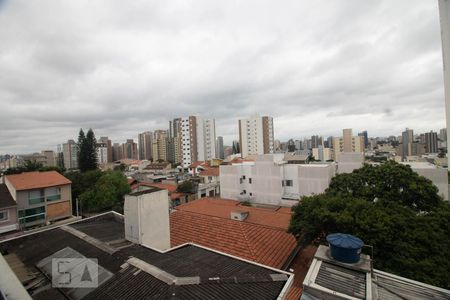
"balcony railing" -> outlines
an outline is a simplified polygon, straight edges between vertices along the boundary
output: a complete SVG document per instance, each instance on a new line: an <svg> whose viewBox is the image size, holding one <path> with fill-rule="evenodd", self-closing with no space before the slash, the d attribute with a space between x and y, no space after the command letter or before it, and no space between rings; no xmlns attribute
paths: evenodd
<svg viewBox="0 0 450 300"><path fill-rule="evenodd" d="M28 200L30 205L39 204L44 202L45 201L45 197L38 197L34 198L29 198Z"/></svg>
<svg viewBox="0 0 450 300"><path fill-rule="evenodd" d="M61 199L61 195L59 194L55 194L57 195L48 195L47 197L47 201L52 201L59 200Z"/></svg>

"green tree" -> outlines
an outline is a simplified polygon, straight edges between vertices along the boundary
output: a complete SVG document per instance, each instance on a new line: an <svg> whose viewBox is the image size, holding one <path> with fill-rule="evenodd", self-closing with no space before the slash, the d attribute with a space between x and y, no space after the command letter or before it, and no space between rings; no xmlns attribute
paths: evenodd
<svg viewBox="0 0 450 300"><path fill-rule="evenodd" d="M364 199L370 202L378 201L383 202L397 202L416 211L429 211L438 206L442 199L438 194L438 188L428 179L415 173L409 165L400 164L391 160L376 166L367 164L349 174L339 174L333 178L326 192L329 195L336 195L351 196Z"/></svg>
<svg viewBox="0 0 450 300"><path fill-rule="evenodd" d="M355 235L374 248L374 256L375 268L446 288L450 288L450 250L450 205L439 197L433 184L404 166L390 162L377 166L366 166L349 174L341 174L332 179L329 189L323 194L301 198L298 205L294 206L289 231L295 235L301 245L317 244L325 242L325 237L330 233L342 232Z"/></svg>
<svg viewBox="0 0 450 300"><path fill-rule="evenodd" d="M186 193L194 193L195 191L195 186L191 180L186 180L179 184L178 184L177 188L177 192Z"/></svg>
<svg viewBox="0 0 450 300"><path fill-rule="evenodd" d="M97 158L97 144L95 136L93 131L90 128L85 136L83 129L80 129L78 140L78 163L80 171L84 172L97 169L98 165Z"/></svg>
<svg viewBox="0 0 450 300"><path fill-rule="evenodd" d="M93 186L81 194L79 197L83 210L90 213L95 212L100 212L110 210L115 210L121 212L123 211L123 199L124 195L131 192L131 190L126 178L120 171L109 171L102 174L102 175Z"/></svg>

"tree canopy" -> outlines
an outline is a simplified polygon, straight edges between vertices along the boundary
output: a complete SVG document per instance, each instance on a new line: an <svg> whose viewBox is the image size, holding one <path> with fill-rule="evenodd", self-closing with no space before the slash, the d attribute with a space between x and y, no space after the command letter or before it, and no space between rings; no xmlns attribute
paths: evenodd
<svg viewBox="0 0 450 300"><path fill-rule="evenodd" d="M78 163L80 171L84 172L97 169L98 165L97 154L97 144L95 136L93 131L90 128L85 136L83 129L80 129L78 140Z"/></svg>
<svg viewBox="0 0 450 300"><path fill-rule="evenodd" d="M179 184L178 184L177 188L177 192L188 193L194 193L195 191L195 187L194 183L190 180L186 180Z"/></svg>
<svg viewBox="0 0 450 300"><path fill-rule="evenodd" d="M108 210L115 210L121 212L123 211L123 199L124 195L131 192L131 190L126 178L120 171L110 171L106 172L94 171L84 173L80 173L80 180L78 188L82 191L78 196L82 206L83 211L91 213L94 212L100 212Z"/></svg>
<svg viewBox="0 0 450 300"><path fill-rule="evenodd" d="M366 166L349 174L340 174L333 178L329 188L324 194L303 197L294 208L289 231L294 234L302 245L325 242L325 237L330 233L342 232L352 234L362 239L366 245L373 245L375 268L441 287L450 288L450 240L450 205L437 194L437 189L430 181L414 172L408 167L392 162L387 162L378 166Z"/></svg>

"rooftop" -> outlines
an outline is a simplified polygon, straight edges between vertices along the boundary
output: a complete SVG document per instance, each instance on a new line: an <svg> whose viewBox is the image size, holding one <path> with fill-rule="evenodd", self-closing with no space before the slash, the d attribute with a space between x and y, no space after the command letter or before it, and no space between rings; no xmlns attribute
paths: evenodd
<svg viewBox="0 0 450 300"><path fill-rule="evenodd" d="M204 170L199 173L200 176L218 176L220 175L220 171L219 167L211 167Z"/></svg>
<svg viewBox="0 0 450 300"><path fill-rule="evenodd" d="M13 206L17 205L16 200L15 202L5 184L0 184L0 208L4 208Z"/></svg>
<svg viewBox="0 0 450 300"><path fill-rule="evenodd" d="M318 299L322 298L333 299L384 299L393 300L416 299L450 299L450 291L374 269L372 276L370 266L370 257L362 254L359 263L355 264L347 264L337 261L330 256L329 247L321 245L317 250L313 261L303 283L304 292L301 299Z"/></svg>
<svg viewBox="0 0 450 300"><path fill-rule="evenodd" d="M20 174L8 175L4 177L10 182L17 191L35 189L56 186L71 184L71 181L59 173L55 171L49 171L45 172L25 172Z"/></svg>
<svg viewBox="0 0 450 300"><path fill-rule="evenodd" d="M232 220L228 214L227 218L193 212L186 210L178 210L170 214L171 234L171 245L176 246L187 242L191 242L246 259L276 268L282 268L296 249L297 243L293 235L280 228L261 225L244 221Z"/></svg>
<svg viewBox="0 0 450 300"><path fill-rule="evenodd" d="M250 212L248 216L243 222L256 224L287 230L288 228L291 217L291 212L290 208L276 206L264 208L247 206L240 205L240 201L220 198L212 198L206 197L183 204L177 207L177 210L186 211L206 215L218 217L226 219L230 219L230 213L237 210Z"/></svg>
<svg viewBox="0 0 450 300"><path fill-rule="evenodd" d="M16 238L0 243L0 249L6 260L34 299L112 299L142 299L146 298L159 299L275 299L281 294L285 292L292 278L289 273L258 265L193 244L186 244L161 252L132 243L124 239L124 227L122 215L111 212L71 224ZM51 277L44 265L53 257L57 257L62 253L74 253L89 258L96 258L105 277L99 278L100 284L96 289L58 289L51 286Z"/></svg>

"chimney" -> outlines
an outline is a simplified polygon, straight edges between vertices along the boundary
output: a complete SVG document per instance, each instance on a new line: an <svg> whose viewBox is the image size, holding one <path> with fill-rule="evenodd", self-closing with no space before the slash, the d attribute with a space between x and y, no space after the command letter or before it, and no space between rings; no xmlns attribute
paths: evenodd
<svg viewBox="0 0 450 300"><path fill-rule="evenodd" d="M130 241L151 248L161 251L170 248L170 231L168 190L155 188L130 194L125 196L124 210L125 230L125 238Z"/></svg>
<svg viewBox="0 0 450 300"><path fill-rule="evenodd" d="M249 213L248 211L232 211L230 214L231 219L234 220L243 221L248 217Z"/></svg>

